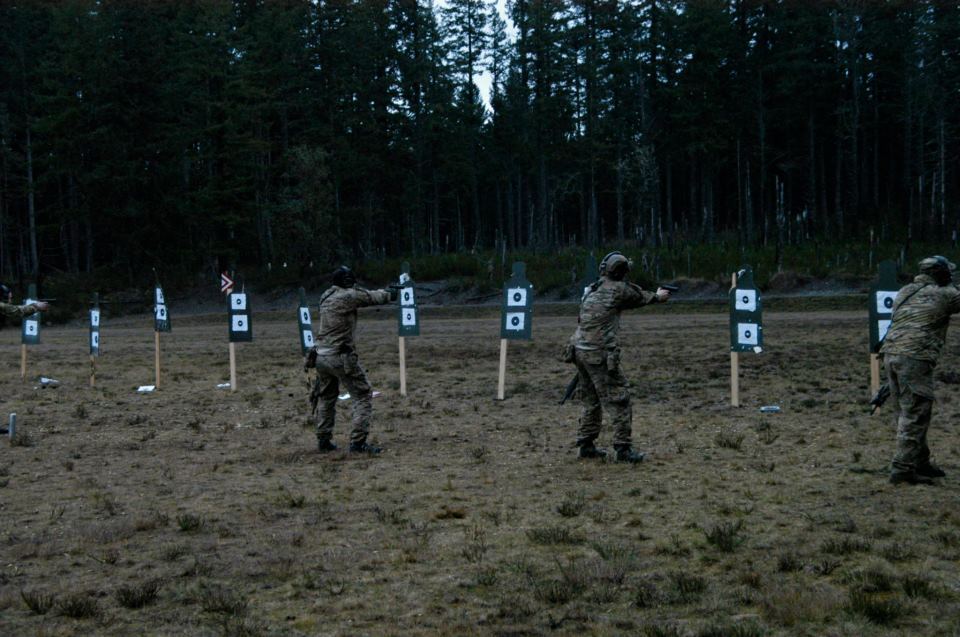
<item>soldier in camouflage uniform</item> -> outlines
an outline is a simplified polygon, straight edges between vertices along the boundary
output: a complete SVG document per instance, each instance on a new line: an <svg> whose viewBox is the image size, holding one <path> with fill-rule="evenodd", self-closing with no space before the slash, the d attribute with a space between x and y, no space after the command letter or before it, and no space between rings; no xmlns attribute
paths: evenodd
<svg viewBox="0 0 960 637"><path fill-rule="evenodd" d="M46 311L50 306L47 302L39 301L24 305L18 306L11 303L12 299L12 292L5 284L0 284L0 312L3 316L21 318L31 315L39 311Z"/></svg>
<svg viewBox="0 0 960 637"><path fill-rule="evenodd" d="M620 345L618 336L621 311L668 300L670 292L661 288L655 293L643 290L638 286L624 280L631 267L630 261L619 252L612 252L603 259L599 267L600 278L586 290L581 302L577 330L571 338L573 349L573 361L577 367L583 405L579 426L577 443L580 458L603 458L607 453L594 445L601 429L602 411L606 410L614 425L614 445L617 461L640 462L644 456L631 448L632 412L629 385L620 368Z"/></svg>
<svg viewBox="0 0 960 637"><path fill-rule="evenodd" d="M341 382L352 397L352 430L349 448L351 452L375 454L382 450L367 443L372 407L372 392L364 371L359 363L354 340L357 323L357 310L361 307L384 304L397 300L396 290L367 290L356 285L354 274L348 267L342 266L333 274L333 286L322 295L319 306L320 326L316 336L315 361L317 377L311 398L315 412L319 406L319 418L317 426L318 447L320 451L331 451L337 448L332 439L338 397Z"/></svg>
<svg viewBox="0 0 960 637"><path fill-rule="evenodd" d="M890 481L894 483L927 484L932 483L931 478L945 476L944 472L931 463L927 437L934 398L933 371L944 345L950 316L960 312L960 292L951 281L955 266L942 256L925 258L920 263L920 273L913 282L900 290L894 302L892 319L881 349L884 358L891 398L896 400L899 407L897 422L897 449L892 462Z"/></svg>

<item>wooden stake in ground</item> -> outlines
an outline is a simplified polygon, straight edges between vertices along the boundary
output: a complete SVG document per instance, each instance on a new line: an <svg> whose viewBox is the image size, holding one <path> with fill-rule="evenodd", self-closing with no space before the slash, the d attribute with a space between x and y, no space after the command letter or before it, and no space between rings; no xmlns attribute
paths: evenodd
<svg viewBox="0 0 960 637"><path fill-rule="evenodd" d="M407 396L406 359L406 337L419 336L420 332L419 325L419 314L416 299L415 284L410 275L410 266L408 262L404 262L401 268L402 272L399 278L398 303L398 344L400 379L400 396Z"/></svg>
<svg viewBox="0 0 960 637"><path fill-rule="evenodd" d="M155 386L158 390L161 385L161 332L171 332L171 322L163 291L161 286L158 282L155 288L155 303L154 307L155 315Z"/></svg>
<svg viewBox="0 0 960 637"><path fill-rule="evenodd" d="M41 312L37 312L24 318L22 323L21 342L21 380L25 381L27 374L27 349L29 345L35 345L40 343ZM36 302L37 298L37 290L35 284L30 284L28 288L28 298L24 300L24 305Z"/></svg>
<svg viewBox="0 0 960 637"><path fill-rule="evenodd" d="M507 340L530 340L532 333L532 318L533 286L525 277L525 264L521 262L514 262L512 276L506 283L504 287L501 322L501 341L497 399L502 401L505 397L505 382L507 347Z"/></svg>
<svg viewBox="0 0 960 637"><path fill-rule="evenodd" d="M759 354L763 350L762 305L759 290L755 287L752 269L745 265L740 271L732 275L730 295L731 373L731 405L737 407L741 406L739 377L740 353L751 351Z"/></svg>
<svg viewBox="0 0 960 637"><path fill-rule="evenodd" d="M89 312L89 352L91 368L89 383L91 387L95 387L96 377L96 361L100 354L100 330L101 314L99 306L99 295L95 292L92 299L92 306Z"/></svg>
<svg viewBox="0 0 960 637"><path fill-rule="evenodd" d="M879 351L891 322L894 301L899 290L897 279L897 264L893 261L887 260L879 263L879 273L877 281L871 288L869 299L869 325L871 396L876 395L880 388L881 376Z"/></svg>
<svg viewBox="0 0 960 637"><path fill-rule="evenodd" d="M229 316L230 320L229 339L230 387L231 391L237 391L236 355L235 346L236 342L249 342L253 340L252 333L251 314L247 296L244 292L229 294Z"/></svg>

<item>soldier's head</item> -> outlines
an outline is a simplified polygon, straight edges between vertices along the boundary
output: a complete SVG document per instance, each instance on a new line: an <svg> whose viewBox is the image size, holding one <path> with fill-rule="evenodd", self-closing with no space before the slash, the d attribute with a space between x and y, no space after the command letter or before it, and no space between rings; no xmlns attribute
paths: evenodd
<svg viewBox="0 0 960 637"><path fill-rule="evenodd" d="M947 285L951 282L956 266L943 256L937 255L923 259L919 264L920 272L933 278L939 286L943 286Z"/></svg>
<svg viewBox="0 0 960 637"><path fill-rule="evenodd" d="M629 272L632 266L632 262L619 251L615 251L606 255L601 261L599 267L599 274L613 280L623 280Z"/></svg>
<svg viewBox="0 0 960 637"><path fill-rule="evenodd" d="M349 288L356 284L356 279L352 270L347 265L341 265L332 275L332 281L334 285L343 288Z"/></svg>

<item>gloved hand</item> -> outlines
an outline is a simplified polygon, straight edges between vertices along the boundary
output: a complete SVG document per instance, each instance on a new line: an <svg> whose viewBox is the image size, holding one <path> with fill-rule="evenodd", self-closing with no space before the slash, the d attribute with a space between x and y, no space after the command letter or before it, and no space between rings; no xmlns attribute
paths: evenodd
<svg viewBox="0 0 960 637"><path fill-rule="evenodd" d="M392 285L388 287L389 299L390 302L395 302L398 298L399 290L398 286Z"/></svg>

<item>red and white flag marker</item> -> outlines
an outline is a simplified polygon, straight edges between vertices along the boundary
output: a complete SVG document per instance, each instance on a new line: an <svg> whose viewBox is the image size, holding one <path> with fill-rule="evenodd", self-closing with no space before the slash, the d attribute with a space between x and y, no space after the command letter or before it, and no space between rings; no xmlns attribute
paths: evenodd
<svg viewBox="0 0 960 637"><path fill-rule="evenodd" d="M220 277L221 283L220 291L225 294L229 294L233 289L235 285L234 281L228 276L227 272L223 272Z"/></svg>

